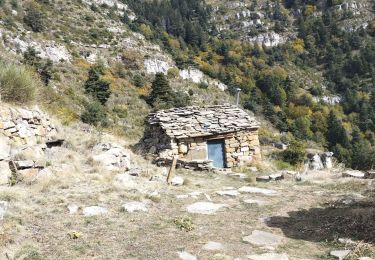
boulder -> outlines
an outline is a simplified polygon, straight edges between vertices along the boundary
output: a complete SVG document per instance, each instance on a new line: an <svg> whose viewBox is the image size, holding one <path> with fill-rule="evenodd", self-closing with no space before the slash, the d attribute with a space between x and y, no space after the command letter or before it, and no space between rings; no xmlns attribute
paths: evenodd
<svg viewBox="0 0 375 260"><path fill-rule="evenodd" d="M110 143L101 143L93 147L93 160L99 163L105 167L110 170L115 170L120 168L123 169L128 170L130 167L130 157L127 151L121 146L116 144Z"/></svg>
<svg viewBox="0 0 375 260"><path fill-rule="evenodd" d="M184 179L183 178L179 176L176 176L172 178L171 183L173 186L182 186L184 182Z"/></svg>
<svg viewBox="0 0 375 260"><path fill-rule="evenodd" d="M34 161L30 160L23 160L21 161L14 161L15 164L18 170L20 170L32 168L34 167Z"/></svg>
<svg viewBox="0 0 375 260"><path fill-rule="evenodd" d="M257 246L277 246L282 242L283 238L282 236L277 235L267 232L256 230L254 230L251 235L243 237L243 241Z"/></svg>
<svg viewBox="0 0 375 260"><path fill-rule="evenodd" d="M6 201L0 201L0 220L4 220L3 219L7 211L9 203Z"/></svg>
<svg viewBox="0 0 375 260"><path fill-rule="evenodd" d="M351 250L334 250L330 252L330 255L336 259L341 260L343 260L350 254Z"/></svg>
<svg viewBox="0 0 375 260"><path fill-rule="evenodd" d="M92 206L88 207L85 207L83 210L83 212L84 216L89 217L94 216L103 215L108 213L108 210L105 208L97 206Z"/></svg>
<svg viewBox="0 0 375 260"><path fill-rule="evenodd" d="M268 176L270 177L270 178L275 181L284 179L284 175L281 173L275 173Z"/></svg>
<svg viewBox="0 0 375 260"><path fill-rule="evenodd" d="M132 202L128 202L122 205L122 206L126 212L132 213L135 212L147 212L148 210L145 203L134 201Z"/></svg>
<svg viewBox="0 0 375 260"><path fill-rule="evenodd" d="M189 213L202 214L208 215L213 214L222 208L227 207L227 205L225 204L217 204L210 202L197 202L195 203L190 205L186 208Z"/></svg>
<svg viewBox="0 0 375 260"><path fill-rule="evenodd" d="M265 254L260 254L248 255L247 258L251 260L288 260L288 256L286 254L270 253L263 253Z"/></svg>

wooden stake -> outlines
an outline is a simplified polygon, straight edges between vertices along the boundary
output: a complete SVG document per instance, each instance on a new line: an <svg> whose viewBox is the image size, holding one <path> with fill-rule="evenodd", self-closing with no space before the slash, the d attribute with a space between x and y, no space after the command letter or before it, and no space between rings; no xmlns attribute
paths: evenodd
<svg viewBox="0 0 375 260"><path fill-rule="evenodd" d="M170 167L167 178L167 183L170 184L172 179L174 175L175 170L177 162L178 156L174 156L171 167Z"/></svg>

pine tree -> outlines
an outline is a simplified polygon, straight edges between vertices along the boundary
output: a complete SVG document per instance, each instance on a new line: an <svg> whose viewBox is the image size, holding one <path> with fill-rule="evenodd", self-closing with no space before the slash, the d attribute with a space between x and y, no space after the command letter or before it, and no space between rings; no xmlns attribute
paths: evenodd
<svg viewBox="0 0 375 260"><path fill-rule="evenodd" d="M84 85L85 91L96 99L103 105L105 104L110 96L111 93L110 88L110 83L106 81L101 79L101 76L104 75L104 67L101 65L96 65L92 67L91 67L89 71L89 75L87 80Z"/></svg>
<svg viewBox="0 0 375 260"><path fill-rule="evenodd" d="M342 125L341 121L339 120L333 111L331 111L327 119L327 124L328 128L327 135L327 140L328 142L330 147L332 147L336 145L336 144L340 144L344 147L348 147L349 145L349 140L346 131Z"/></svg>
<svg viewBox="0 0 375 260"><path fill-rule="evenodd" d="M168 106L173 105L172 98L172 90L170 86L168 81L163 73L157 73L153 82L152 83L152 87L151 85L152 90L147 100L148 104L154 107L159 103L160 106L161 104L160 103L164 103L163 106L165 105Z"/></svg>

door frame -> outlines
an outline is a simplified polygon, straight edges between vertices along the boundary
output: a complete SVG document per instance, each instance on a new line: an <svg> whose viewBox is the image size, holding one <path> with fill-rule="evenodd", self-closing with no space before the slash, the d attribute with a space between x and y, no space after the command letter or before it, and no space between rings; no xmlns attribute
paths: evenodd
<svg viewBox="0 0 375 260"><path fill-rule="evenodd" d="M206 139L206 145L207 157L206 155L207 160L209 160L208 155L209 155L209 151L208 142L211 141L221 140L223 144L223 169L226 168L227 168L226 152L225 139L225 138L221 136L220 138L219 136L215 138L210 138ZM214 168L216 168L215 166Z"/></svg>

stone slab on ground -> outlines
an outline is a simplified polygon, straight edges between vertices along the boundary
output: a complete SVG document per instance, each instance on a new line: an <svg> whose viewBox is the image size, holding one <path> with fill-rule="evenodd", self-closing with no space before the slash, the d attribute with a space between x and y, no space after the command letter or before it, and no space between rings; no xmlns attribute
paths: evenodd
<svg viewBox="0 0 375 260"><path fill-rule="evenodd" d="M257 254L245 256L249 259L252 260L288 260L288 256L285 254L269 253L266 253L262 254Z"/></svg>
<svg viewBox="0 0 375 260"><path fill-rule="evenodd" d="M92 206L88 207L85 207L83 210L83 212L84 216L89 217L94 216L103 215L108 213L108 210L105 208L97 206Z"/></svg>
<svg viewBox="0 0 375 260"><path fill-rule="evenodd" d="M334 250L330 252L330 255L334 257L334 258L339 260L343 260L350 254L351 250Z"/></svg>
<svg viewBox="0 0 375 260"><path fill-rule="evenodd" d="M243 241L258 246L277 246L282 242L283 238L282 236L276 235L268 232L256 230L254 230L251 235L243 237Z"/></svg>
<svg viewBox="0 0 375 260"><path fill-rule="evenodd" d="M345 170L347 171L343 172L342 176L344 177L348 177L364 179L366 176L365 172L360 171L356 170Z"/></svg>
<svg viewBox="0 0 375 260"><path fill-rule="evenodd" d="M0 220L4 220L3 219L7 211L9 203L6 201L0 201Z"/></svg>
<svg viewBox="0 0 375 260"><path fill-rule="evenodd" d="M263 201L262 200L250 199L245 199L242 201L246 204L261 206L265 205L267 203Z"/></svg>
<svg viewBox="0 0 375 260"><path fill-rule="evenodd" d="M217 204L210 202L197 202L195 203L190 205L186 208L189 213L202 214L208 215L213 214L222 208L227 207L227 205L225 204Z"/></svg>
<svg viewBox="0 0 375 260"><path fill-rule="evenodd" d="M216 193L221 196L228 196L235 197L241 194L236 190L224 190L222 191L217 191Z"/></svg>
<svg viewBox="0 0 375 260"><path fill-rule="evenodd" d="M277 193L277 192L273 190L266 189L255 187L248 186L244 186L240 188L239 187L238 191L244 193L259 193L261 194L270 196L278 194Z"/></svg>
<svg viewBox="0 0 375 260"><path fill-rule="evenodd" d="M185 251L181 251L183 252L177 252L177 253L179 257L179 259L184 260L197 260L197 257Z"/></svg>
<svg viewBox="0 0 375 260"><path fill-rule="evenodd" d="M221 243L212 241L210 241L206 243L203 247L204 250L213 251L219 251L224 249L224 247Z"/></svg>
<svg viewBox="0 0 375 260"><path fill-rule="evenodd" d="M130 202L128 202L122 205L122 206L124 209L126 211L130 213L137 212L147 212L148 210L145 203L134 201Z"/></svg>

